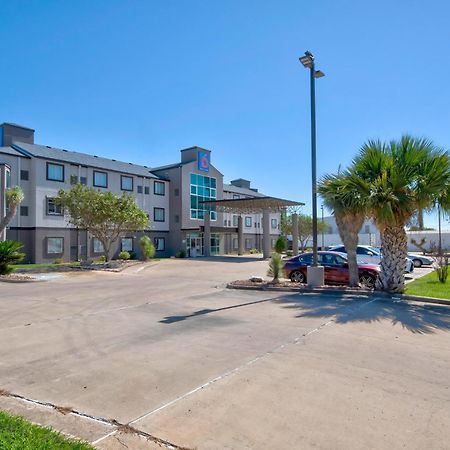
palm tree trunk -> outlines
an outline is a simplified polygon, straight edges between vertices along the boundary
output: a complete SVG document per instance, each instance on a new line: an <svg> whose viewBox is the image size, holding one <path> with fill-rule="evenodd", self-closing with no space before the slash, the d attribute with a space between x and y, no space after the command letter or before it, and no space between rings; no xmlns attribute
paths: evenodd
<svg viewBox="0 0 450 450"><path fill-rule="evenodd" d="M347 252L347 256L349 269L349 287L359 287L359 273L357 261L357 256L358 234L364 222L364 216L339 214L335 212L335 218L338 228L339 234Z"/></svg>
<svg viewBox="0 0 450 450"><path fill-rule="evenodd" d="M376 288L380 290L401 293L403 293L405 288L404 275L407 250L407 236L404 227L400 226L389 226L384 229L381 234L381 246L382 252L381 267L381 271L376 284Z"/></svg>
<svg viewBox="0 0 450 450"><path fill-rule="evenodd" d="M419 208L417 214L418 226L419 230L424 230L424 220L423 209L421 208Z"/></svg>

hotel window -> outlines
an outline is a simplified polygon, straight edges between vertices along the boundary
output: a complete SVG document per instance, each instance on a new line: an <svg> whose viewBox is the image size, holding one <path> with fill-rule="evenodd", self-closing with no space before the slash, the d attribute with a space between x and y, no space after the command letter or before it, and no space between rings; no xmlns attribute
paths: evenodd
<svg viewBox="0 0 450 450"><path fill-rule="evenodd" d="M238 238L233 238L233 250L238 250Z"/></svg>
<svg viewBox="0 0 450 450"><path fill-rule="evenodd" d="M28 206L20 206L20 215L23 216L28 216Z"/></svg>
<svg viewBox="0 0 450 450"><path fill-rule="evenodd" d="M204 219L205 213L209 211L211 220L217 220L217 216L216 207L202 202L213 200L217 199L216 178L192 173L190 175L190 215L191 219Z"/></svg>
<svg viewBox="0 0 450 450"><path fill-rule="evenodd" d="M94 171L93 174L93 183L94 187L98 187L107 188L108 186L108 175L106 172Z"/></svg>
<svg viewBox="0 0 450 450"><path fill-rule="evenodd" d="M271 228L273 229L277 229L278 225L277 223L277 219L271 219Z"/></svg>
<svg viewBox="0 0 450 450"><path fill-rule="evenodd" d="M163 182L158 181L154 181L154 194L164 196L165 194L165 183Z"/></svg>
<svg viewBox="0 0 450 450"><path fill-rule="evenodd" d="M74 185L78 183L78 176L76 175L71 175L70 178L70 184L73 185Z"/></svg>
<svg viewBox="0 0 450 450"><path fill-rule="evenodd" d="M237 194L233 194L233 199L240 199L240 196Z"/></svg>
<svg viewBox="0 0 450 450"><path fill-rule="evenodd" d="M246 216L245 219L245 226L248 227L252 227L252 217L248 216Z"/></svg>
<svg viewBox="0 0 450 450"><path fill-rule="evenodd" d="M133 238L129 238L127 237L121 239L121 250L124 251L132 252L133 250Z"/></svg>
<svg viewBox="0 0 450 450"><path fill-rule="evenodd" d="M159 208L155 207L154 210L154 221L157 222L164 222L165 220L165 209L163 208Z"/></svg>
<svg viewBox="0 0 450 450"><path fill-rule="evenodd" d="M150 188L147 186L145 186L144 189L144 193L145 195L149 195L150 191Z"/></svg>
<svg viewBox="0 0 450 450"><path fill-rule="evenodd" d="M62 206L56 203L54 198L47 197L46 200L46 214L49 215L58 216L62 216L63 214L63 210Z"/></svg>
<svg viewBox="0 0 450 450"><path fill-rule="evenodd" d="M95 238L93 240L93 252L96 253L103 253L104 251L103 245L99 239Z"/></svg>
<svg viewBox="0 0 450 450"><path fill-rule="evenodd" d="M370 234L370 225L365 225L365 232L366 234Z"/></svg>
<svg viewBox="0 0 450 450"><path fill-rule="evenodd" d="M139 185L137 187L137 192L138 194L142 194L143 192L143 186Z"/></svg>
<svg viewBox="0 0 450 450"><path fill-rule="evenodd" d="M155 239L154 237L154 242L155 250L158 251L164 251L165 249L165 238L157 237Z"/></svg>
<svg viewBox="0 0 450 450"><path fill-rule="evenodd" d="M87 185L87 177L80 177L80 184L85 185Z"/></svg>
<svg viewBox="0 0 450 450"><path fill-rule="evenodd" d="M64 165L52 163L47 163L46 172L47 180L64 182Z"/></svg>
<svg viewBox="0 0 450 450"><path fill-rule="evenodd" d="M238 227L238 215L233 215L233 227Z"/></svg>
<svg viewBox="0 0 450 450"><path fill-rule="evenodd" d="M47 240L47 254L63 254L64 242L64 238L60 237L48 237Z"/></svg>
<svg viewBox="0 0 450 450"><path fill-rule="evenodd" d="M133 191L133 177L132 177L121 175L121 190L126 191Z"/></svg>
<svg viewBox="0 0 450 450"><path fill-rule="evenodd" d="M180 189L176 188L174 190L174 196L179 196L179 190Z"/></svg>
<svg viewBox="0 0 450 450"><path fill-rule="evenodd" d="M252 240L248 238L246 238L245 241L245 249L247 249L248 250L252 248Z"/></svg>
<svg viewBox="0 0 450 450"><path fill-rule="evenodd" d="M29 179L29 171L27 170L21 170L20 173L20 179L23 181L28 181Z"/></svg>

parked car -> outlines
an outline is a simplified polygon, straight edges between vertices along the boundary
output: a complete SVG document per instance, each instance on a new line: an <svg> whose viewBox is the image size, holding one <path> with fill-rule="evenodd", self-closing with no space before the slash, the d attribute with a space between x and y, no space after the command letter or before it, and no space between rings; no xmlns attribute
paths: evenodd
<svg viewBox="0 0 450 450"><path fill-rule="evenodd" d="M332 251L318 251L318 261L320 265L324 266L325 282L328 284L347 284L349 280L348 260L345 254ZM286 277L294 282L307 283L307 267L312 265L313 253L305 253L289 259L285 262L284 269ZM368 288L374 288L380 269L378 264L362 263L358 265L360 284Z"/></svg>
<svg viewBox="0 0 450 450"><path fill-rule="evenodd" d="M432 258L421 255L411 254L413 253L408 253L407 255L409 259L411 259L414 265L414 267L419 268L423 266L421 265L432 265L434 261Z"/></svg>
<svg viewBox="0 0 450 450"><path fill-rule="evenodd" d="M380 264L382 256L381 250L375 247L364 245L357 245L357 258L358 262ZM405 265L405 272L409 273L413 272L415 264L413 262L408 256ZM337 246L333 246L330 250L340 252L346 254L346 248L342 245Z"/></svg>

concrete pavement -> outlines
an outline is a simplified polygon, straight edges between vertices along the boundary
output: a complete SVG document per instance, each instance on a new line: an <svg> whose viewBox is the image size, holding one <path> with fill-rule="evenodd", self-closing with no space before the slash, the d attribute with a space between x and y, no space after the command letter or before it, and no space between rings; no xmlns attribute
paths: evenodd
<svg viewBox="0 0 450 450"><path fill-rule="evenodd" d="M442 306L405 304L364 296L303 294L231 291L224 289L224 284L233 279L265 274L267 263L249 258L223 259L212 262L205 259L165 261L144 270L131 270L118 274L74 274L62 279L31 285L0 285L0 339L4 344L0 351L0 388L34 399L72 408L95 417L113 418L180 447L204 449L371 448L446 448L450 437L450 333L450 309ZM135 436L118 434L101 439L111 433L111 426L77 419L78 435L103 448L119 448L121 440L130 448L153 448L157 444ZM12 410L20 401L0 397L0 407ZM35 415L39 407L30 408Z"/></svg>

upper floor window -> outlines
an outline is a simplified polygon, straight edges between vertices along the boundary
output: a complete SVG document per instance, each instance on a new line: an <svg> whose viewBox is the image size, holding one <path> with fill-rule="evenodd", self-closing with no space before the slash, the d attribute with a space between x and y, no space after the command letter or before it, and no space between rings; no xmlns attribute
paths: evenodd
<svg viewBox="0 0 450 450"><path fill-rule="evenodd" d="M190 215L191 219L198 219L203 220L206 213L210 213L210 217L212 221L217 220L217 214L216 207L203 202L215 200L217 195L217 183L216 178L192 173L190 175Z"/></svg>
<svg viewBox="0 0 450 450"><path fill-rule="evenodd" d="M165 195L165 183L160 181L154 181L154 194L157 195Z"/></svg>
<svg viewBox="0 0 450 450"><path fill-rule="evenodd" d="M246 216L245 219L245 226L248 227L252 227L252 217L250 216Z"/></svg>
<svg viewBox="0 0 450 450"><path fill-rule="evenodd" d="M273 229L277 229L278 226L277 219L273 218L271 220L271 228Z"/></svg>
<svg viewBox="0 0 450 450"><path fill-rule="evenodd" d="M128 191L133 191L133 177L121 175L121 190Z"/></svg>
<svg viewBox="0 0 450 450"><path fill-rule="evenodd" d="M64 165L53 163L51 163L47 162L46 172L46 176L47 180L64 182Z"/></svg>
<svg viewBox="0 0 450 450"><path fill-rule="evenodd" d="M237 215L233 215L233 227L238 227L238 218L239 216Z"/></svg>
<svg viewBox="0 0 450 450"><path fill-rule="evenodd" d="M94 171L93 174L93 185L96 187L100 187L107 188L108 186L108 175L106 172Z"/></svg>
<svg viewBox="0 0 450 450"><path fill-rule="evenodd" d="M240 199L240 196L237 194L233 194L233 199Z"/></svg>
<svg viewBox="0 0 450 450"><path fill-rule="evenodd" d="M142 185L138 185L137 188L137 192L138 194L142 194L143 192L143 187Z"/></svg>
<svg viewBox="0 0 450 450"><path fill-rule="evenodd" d="M149 195L150 191L150 188L147 186L145 186L144 189L144 194Z"/></svg>
<svg viewBox="0 0 450 450"><path fill-rule="evenodd" d="M163 208L159 208L155 207L154 210L154 221L157 222L164 222L165 220L165 209Z"/></svg>
<svg viewBox="0 0 450 450"><path fill-rule="evenodd" d="M46 215L62 216L63 214L63 209L61 205L56 203L54 198L47 197L46 200Z"/></svg>
<svg viewBox="0 0 450 450"><path fill-rule="evenodd" d="M23 181L28 181L29 179L29 171L27 170L21 170L20 173L20 179Z"/></svg>

